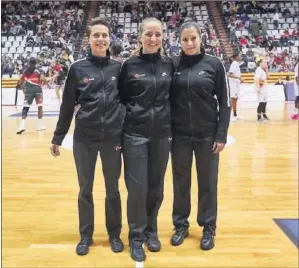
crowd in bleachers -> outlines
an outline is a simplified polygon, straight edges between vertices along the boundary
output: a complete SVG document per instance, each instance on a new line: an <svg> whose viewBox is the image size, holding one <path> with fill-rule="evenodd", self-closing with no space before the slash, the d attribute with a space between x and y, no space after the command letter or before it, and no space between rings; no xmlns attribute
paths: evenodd
<svg viewBox="0 0 299 268"><path fill-rule="evenodd" d="M108 20L112 27L112 40L122 46L122 50L121 55L126 58L130 56L131 52L137 47L137 36L139 23L145 18L150 17L155 17L162 21L164 33L165 31L163 46L166 53L171 56L179 53L180 49L178 34L179 26L184 22L190 20L198 22L202 30L202 37L203 43L208 53L215 55L222 59L223 59L223 52L221 49L219 41L216 36L215 30L213 26L210 22L205 2L188 2L184 1L180 2L136 2L110 2L100 2L98 15ZM81 52L79 57L84 57L87 49L85 46Z"/></svg>
<svg viewBox="0 0 299 268"><path fill-rule="evenodd" d="M289 72L294 70L299 51L299 20L298 1L281 2L275 1L269 1L265 2L259 1L222 1L222 11L228 24L230 41L232 44L237 46L239 50L243 52L243 65L241 66L243 71L252 72L256 69L256 62L258 58L263 57L268 58L270 72Z"/></svg>
<svg viewBox="0 0 299 268"><path fill-rule="evenodd" d="M2 75L9 75L22 73L25 64L31 56L38 58L39 67L47 73L48 68L54 60L58 58L64 53L72 54L78 38L78 33L82 26L84 2L63 2L59 1L55 2L29 2L22 1L18 2L1 2L1 35L2 57L1 65L2 69Z"/></svg>
<svg viewBox="0 0 299 268"><path fill-rule="evenodd" d="M46 72L52 61L60 57L62 50L71 55L78 40L78 34L82 26L84 2L71 1L67 2L2 2L1 16L2 36L2 75L20 74L29 57L36 56L40 65ZM298 54L299 38L299 24L298 1L284 2L230 1L222 0L222 10L230 31L229 35L232 45L236 45L243 55L242 71L253 72L256 67L256 60L260 57L269 57L270 71L275 72L293 71L295 59ZM171 56L179 53L180 49L178 34L180 24L189 20L196 21L202 30L202 42L208 53L217 56L223 60L223 52L212 23L211 23L205 2L201 1L193 2L150 2L137 1L133 2L117 1L102 1L98 3L99 11L96 15L107 19L112 27L112 40L121 57L126 58L130 56L132 51L137 47L137 36L139 24L145 17L155 17L162 21L165 34L163 46L166 53ZM78 58L85 57L88 48L83 45Z"/></svg>

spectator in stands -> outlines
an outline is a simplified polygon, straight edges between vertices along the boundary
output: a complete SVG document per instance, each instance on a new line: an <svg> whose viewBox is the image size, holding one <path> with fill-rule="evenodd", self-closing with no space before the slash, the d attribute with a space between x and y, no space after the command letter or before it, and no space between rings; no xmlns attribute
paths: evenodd
<svg viewBox="0 0 299 268"><path fill-rule="evenodd" d="M267 32L269 28L268 25L266 17L264 17L262 21L262 26L261 24L262 32L262 36L265 38L268 34Z"/></svg>
<svg viewBox="0 0 299 268"><path fill-rule="evenodd" d="M257 19L254 17L251 22L251 34L253 38L255 38L259 36L260 34L260 29Z"/></svg>
<svg viewBox="0 0 299 268"><path fill-rule="evenodd" d="M279 23L279 15L278 11L276 11L273 17L273 21L275 29L278 29Z"/></svg>
<svg viewBox="0 0 299 268"><path fill-rule="evenodd" d="M276 85L283 85L283 80L282 82L281 78L280 76L275 84Z"/></svg>
<svg viewBox="0 0 299 268"><path fill-rule="evenodd" d="M172 133L172 147L171 151L174 189L173 220L175 231L171 238L172 245L177 246L183 243L185 238L189 235L189 225L188 218L191 210L190 203L191 169L194 150L197 170L198 196L197 204L198 208L197 221L198 225L204 227L200 245L203 250L211 250L214 246L214 237L216 233L217 209L217 189L219 158L219 154L225 146L230 118L230 106L229 91L225 68L218 58L207 55L201 45L201 34L197 23L187 22L182 25L180 31L180 40L183 52L179 57L174 59L175 65L175 75L172 86L171 93ZM217 112L217 102L220 106Z"/></svg>
<svg viewBox="0 0 299 268"><path fill-rule="evenodd" d="M80 189L78 201L79 215L79 225L81 239L77 246L76 251L78 255L86 255L89 251L89 246L93 243L94 223L93 186L95 169L99 150L102 162L106 189L105 207L106 215L106 227L109 237L110 246L113 252L120 252L124 249L120 236L122 226L121 217L121 203L118 184L121 170L121 153L120 149L122 126L121 107L119 103L117 85L121 64L110 59L108 52L110 41L110 27L108 23L99 18L94 18L88 26L86 32L91 49L87 58L74 63L69 70L64 91L62 104L60 110L59 118L52 142L51 153L56 157L60 155L59 148L69 129L73 116L75 104L80 105L77 109L76 122L74 137L74 156L77 170Z"/></svg>
<svg viewBox="0 0 299 268"><path fill-rule="evenodd" d="M172 61L164 55L162 44L163 36L162 23L155 18L148 18L142 21L138 35L138 48L131 54L134 55L123 63L119 83L119 92L122 102L126 107L126 116L124 122L123 150L125 179L128 192L127 209L129 228L129 241L131 258L136 261L144 261L146 257L143 246L144 241L150 251L155 252L161 250L161 242L159 241L157 221L158 213L163 200L164 178L169 156L170 114L168 97L172 78Z"/></svg>
<svg viewBox="0 0 299 268"><path fill-rule="evenodd" d="M248 40L244 35L242 36L241 37L239 41L239 45L240 43L241 48L246 48L248 45Z"/></svg>
<svg viewBox="0 0 299 268"><path fill-rule="evenodd" d="M122 64L123 60L121 56L122 49L122 45L118 43L113 43L110 50L111 52L111 58L119 61L120 61Z"/></svg>
<svg viewBox="0 0 299 268"><path fill-rule="evenodd" d="M226 27L228 27L230 31L229 34L229 39L231 44L234 44L236 41L236 33L235 35L237 28L236 23L237 22L233 21Z"/></svg>
<svg viewBox="0 0 299 268"><path fill-rule="evenodd" d="M212 47L213 48L219 47L220 45L219 41L216 37L215 35L211 40L211 43L210 44Z"/></svg>

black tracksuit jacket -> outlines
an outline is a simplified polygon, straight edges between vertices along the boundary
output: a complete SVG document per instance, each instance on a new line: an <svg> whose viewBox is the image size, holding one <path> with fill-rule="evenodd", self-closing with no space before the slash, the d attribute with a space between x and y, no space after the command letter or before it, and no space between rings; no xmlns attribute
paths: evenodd
<svg viewBox="0 0 299 268"><path fill-rule="evenodd" d="M81 106L76 115L75 123L74 140L89 143L95 143L103 141L112 141L121 142L122 126L121 106L118 95L118 82L121 66L120 62L110 59L109 55L102 58L89 55L86 59L79 60L72 64L68 73L64 90L62 104L60 110L59 118L52 142L53 144L60 145L68 131L73 117L75 103Z"/></svg>
<svg viewBox="0 0 299 268"><path fill-rule="evenodd" d="M123 63L122 69L119 81L119 93L122 103L126 105L126 116L124 122L124 133L134 136L139 136L149 138L161 138L170 136L170 115L169 94L169 90L172 78L173 70L172 60L167 57L161 57L158 53L152 54L142 54L142 51L139 56L134 56L130 58Z"/></svg>
<svg viewBox="0 0 299 268"><path fill-rule="evenodd" d="M201 49L201 54L198 55L188 56L183 53L179 56L173 58L175 69L174 77L170 94L172 119L172 129L173 135L180 135L201 138L205 138L211 136L215 136L215 141L226 143L227 139L227 133L230 117L230 102L229 87L225 69L221 61L216 57L205 54L204 49Z"/></svg>

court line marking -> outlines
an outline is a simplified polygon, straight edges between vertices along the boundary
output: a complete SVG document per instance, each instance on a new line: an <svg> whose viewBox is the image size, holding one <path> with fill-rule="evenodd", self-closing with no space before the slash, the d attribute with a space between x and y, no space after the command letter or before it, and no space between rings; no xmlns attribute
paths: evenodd
<svg viewBox="0 0 299 268"><path fill-rule="evenodd" d="M74 249L76 246L76 244L32 244L28 247L31 249ZM144 262L137 262L136 260L135 265L135 267L138 268L144 268ZM144 248L144 244L142 247Z"/></svg>
<svg viewBox="0 0 299 268"><path fill-rule="evenodd" d="M60 248L62 249L63 247L64 249L71 248L75 248L76 246L76 244L32 244L28 247L31 248L43 248L47 249Z"/></svg>
<svg viewBox="0 0 299 268"><path fill-rule="evenodd" d="M136 260L135 264L135 268L144 268L144 262L143 261L141 262L137 262ZM143 250L144 248L144 243L142 246Z"/></svg>

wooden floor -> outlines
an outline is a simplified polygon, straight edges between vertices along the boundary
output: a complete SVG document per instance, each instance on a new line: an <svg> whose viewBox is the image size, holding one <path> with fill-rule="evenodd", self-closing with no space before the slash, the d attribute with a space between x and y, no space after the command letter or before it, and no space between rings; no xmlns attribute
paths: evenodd
<svg viewBox="0 0 299 268"><path fill-rule="evenodd" d="M78 232L77 198L78 188L72 152L66 149L61 149L61 156L56 159L50 155L49 147L57 117L44 117L47 131L35 132L36 117L29 117L27 121L26 132L19 136L15 134L20 118L5 116L16 112L15 108L3 107L2 132L2 203L2 267L138 267L197 267L298 267L298 250L275 223L274 218L298 218L298 122L288 119L294 104L270 105L268 113L272 120L269 124L257 124L255 118L255 109L241 109L239 113L242 120L231 124L229 134L236 140L221 155L219 183L219 212L216 247L208 252L201 251L199 247L201 228L196 225L196 197L195 168L193 168L193 182L192 195L193 209L190 219L191 225L190 236L181 247L172 247L169 243L173 230L171 218L172 200L172 179L170 162L167 170L165 186L165 198L159 216L159 234L162 244L162 250L158 253L151 253L146 250L147 260L142 264L137 264L130 259L128 249L126 209L126 191L122 172L120 182L123 210L123 228L122 235L125 245L125 251L116 255L110 251L104 224L104 184L99 160L97 168L94 192L96 214L95 219L95 244L91 247L89 255L82 257L75 255L75 247L79 239Z"/></svg>

